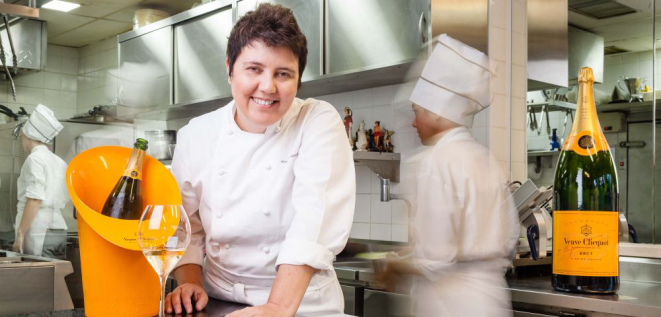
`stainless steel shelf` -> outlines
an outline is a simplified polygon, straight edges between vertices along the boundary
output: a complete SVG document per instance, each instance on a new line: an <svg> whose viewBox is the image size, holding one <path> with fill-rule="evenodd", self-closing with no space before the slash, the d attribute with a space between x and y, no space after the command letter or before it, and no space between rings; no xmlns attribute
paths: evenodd
<svg viewBox="0 0 661 317"><path fill-rule="evenodd" d="M547 156L552 156L561 152L559 151L528 151L527 153L528 157Z"/></svg>
<svg viewBox="0 0 661 317"><path fill-rule="evenodd" d="M399 183L400 175L400 168L401 154L399 153L376 152L360 151L354 151L353 156L355 162L366 166L375 173L386 179L390 179L391 182Z"/></svg>
<svg viewBox="0 0 661 317"><path fill-rule="evenodd" d="M554 100L549 100L549 101L541 103L530 103L526 104L530 107L533 107L534 110L541 110L542 106L547 106L549 107L549 111L572 110L576 110L576 104L562 101Z"/></svg>

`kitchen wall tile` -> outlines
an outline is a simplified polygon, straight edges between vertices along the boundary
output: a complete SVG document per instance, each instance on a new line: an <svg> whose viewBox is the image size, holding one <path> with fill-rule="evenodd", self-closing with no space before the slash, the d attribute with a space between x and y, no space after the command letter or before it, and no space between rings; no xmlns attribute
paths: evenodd
<svg viewBox="0 0 661 317"><path fill-rule="evenodd" d="M614 82L620 79L620 78L623 74L623 68L622 64L615 64L613 65L609 65L605 67L604 68L604 81L607 82Z"/></svg>
<svg viewBox="0 0 661 317"><path fill-rule="evenodd" d="M610 55L604 57L604 63L605 67L613 65L622 64L622 56L620 55Z"/></svg>
<svg viewBox="0 0 661 317"><path fill-rule="evenodd" d="M392 241L403 242L408 242L408 225L392 225Z"/></svg>
<svg viewBox="0 0 661 317"><path fill-rule="evenodd" d="M101 41L101 49L105 50L114 49L112 48L116 49L118 47L117 38L118 37L113 36Z"/></svg>
<svg viewBox="0 0 661 317"><path fill-rule="evenodd" d="M371 197L371 223L391 224L392 219L391 202L384 202L380 201L380 195L376 194L372 194Z"/></svg>
<svg viewBox="0 0 661 317"><path fill-rule="evenodd" d="M16 99L17 103L32 105L36 105L43 102L43 89L39 88L23 87L17 87L17 95Z"/></svg>
<svg viewBox="0 0 661 317"><path fill-rule="evenodd" d="M414 133L418 131L411 125L416 115L412 112L411 102L402 102L400 103L393 104L393 128L396 134L399 133Z"/></svg>
<svg viewBox="0 0 661 317"><path fill-rule="evenodd" d="M74 75L78 74L78 59L74 58L67 57L63 57L62 60L62 73Z"/></svg>
<svg viewBox="0 0 661 317"><path fill-rule="evenodd" d="M392 86L387 86L370 89L371 96L372 102L373 100L373 105L377 106L388 105L392 104L394 97L394 91L398 85L390 85Z"/></svg>
<svg viewBox="0 0 661 317"><path fill-rule="evenodd" d="M401 154L401 161L405 162L411 159L415 155L414 140L417 134L413 133L398 133L395 129L395 134L393 134L392 139L392 143L394 146L394 152Z"/></svg>
<svg viewBox="0 0 661 317"><path fill-rule="evenodd" d="M371 219L371 194L357 194L356 199L354 215L353 222L369 223Z"/></svg>
<svg viewBox="0 0 661 317"><path fill-rule="evenodd" d="M370 239L374 240L391 241L392 233L391 231L392 225L386 224L371 224L370 227Z"/></svg>
<svg viewBox="0 0 661 317"><path fill-rule="evenodd" d="M336 104L337 102L336 108L343 109L344 107L348 107L353 109L355 114L355 109L354 109L352 93L351 92L347 92L345 93L335 94ZM355 119L354 122L356 122Z"/></svg>
<svg viewBox="0 0 661 317"><path fill-rule="evenodd" d="M489 21L491 22L490 26L497 28L506 29L508 24L507 21L507 6L508 8L507 0L491 0L489 7Z"/></svg>
<svg viewBox="0 0 661 317"><path fill-rule="evenodd" d="M653 61L649 60L644 60L646 61L641 61L639 64L639 73L640 77L651 78L653 73ZM651 82L647 85L651 85Z"/></svg>
<svg viewBox="0 0 661 317"><path fill-rule="evenodd" d="M352 98L351 104L354 105L352 109L367 108L374 106L371 89L363 89L365 90L360 90L349 93L350 98Z"/></svg>
<svg viewBox="0 0 661 317"><path fill-rule="evenodd" d="M490 107L491 111L490 120L491 126L503 128L507 128L509 124L509 120L508 115L509 114L507 100L506 96L501 94L494 94L492 103Z"/></svg>
<svg viewBox="0 0 661 317"><path fill-rule="evenodd" d="M370 224L368 223L353 223L350 233L350 238L357 239L370 239Z"/></svg>
<svg viewBox="0 0 661 317"><path fill-rule="evenodd" d="M54 55L48 54L50 55L47 55L45 71L52 72L57 72L57 73L61 72L61 68L62 58L61 56Z"/></svg>
<svg viewBox="0 0 661 317"><path fill-rule="evenodd" d="M59 46L61 55L60 56L64 57L75 58L79 58L79 49L77 48L63 46Z"/></svg>
<svg viewBox="0 0 661 317"><path fill-rule="evenodd" d="M527 151L526 148L526 138L525 131L521 130L516 130L512 129L511 134L512 139L511 144L511 162L519 162L523 163L525 159ZM549 147L550 149L550 144Z"/></svg>
<svg viewBox="0 0 661 317"><path fill-rule="evenodd" d="M400 164L400 183L391 183L391 193L396 195L405 194L414 194L416 186L417 178L416 168L414 163L407 163L403 161L404 163ZM376 192L373 188L373 193L380 193L380 188ZM379 179L375 177L378 180ZM378 181L377 184L378 187Z"/></svg>
<svg viewBox="0 0 661 317"><path fill-rule="evenodd" d="M359 125L363 120L365 123L365 128L366 132L369 129L373 129L374 121L372 115L372 109L370 108L356 109L354 107L353 112L353 119L355 131L357 131L359 127Z"/></svg>
<svg viewBox="0 0 661 317"><path fill-rule="evenodd" d="M622 62L623 64L632 63L638 63L639 61L639 54L637 53L629 53L621 55L622 57Z"/></svg>
<svg viewBox="0 0 661 317"><path fill-rule="evenodd" d="M357 193L362 194L371 194L371 185L372 171L366 166L355 166L356 174L356 189Z"/></svg>
<svg viewBox="0 0 661 317"><path fill-rule="evenodd" d="M500 61L494 61L493 64L495 64L496 70L496 75L492 77L493 79L490 84L490 89L491 93L501 94L506 95L507 93L507 80L505 80L507 77L507 68L505 63ZM502 80L495 80L500 79Z"/></svg>
<svg viewBox="0 0 661 317"><path fill-rule="evenodd" d="M636 61L632 63L626 63L622 65L622 72L623 76L628 77L639 77L640 73L639 69L639 65Z"/></svg>
<svg viewBox="0 0 661 317"><path fill-rule="evenodd" d="M638 58L639 62L648 61L652 61L653 59L653 57L652 50L649 51L641 52L638 53Z"/></svg>
<svg viewBox="0 0 661 317"><path fill-rule="evenodd" d="M48 89L60 90L61 82L61 74L57 73L43 72L43 88Z"/></svg>
<svg viewBox="0 0 661 317"><path fill-rule="evenodd" d="M65 91L61 91L60 95L62 107L66 108L70 108L76 110L77 113L77 93L75 92Z"/></svg>
<svg viewBox="0 0 661 317"><path fill-rule="evenodd" d="M527 34L527 2L524 0L512 0L512 31L516 33L523 34Z"/></svg>
<svg viewBox="0 0 661 317"><path fill-rule="evenodd" d="M516 180L523 182L526 180L527 165L525 163L521 162L512 162L512 173L511 177L513 181Z"/></svg>
<svg viewBox="0 0 661 317"><path fill-rule="evenodd" d="M512 97L512 127L514 128L525 129L526 127L527 107L526 103L524 99L520 98Z"/></svg>
<svg viewBox="0 0 661 317"><path fill-rule="evenodd" d="M62 75L61 76L61 85L59 88L60 90L69 91L77 91L77 88L78 80L76 75L70 75L64 74Z"/></svg>
<svg viewBox="0 0 661 317"><path fill-rule="evenodd" d="M37 72L31 73L20 74L14 78L15 86L20 87L43 88L43 72Z"/></svg>
<svg viewBox="0 0 661 317"><path fill-rule="evenodd" d="M58 45L48 44L47 47L47 51L46 51L48 55L58 56L62 56L62 50L63 46Z"/></svg>
<svg viewBox="0 0 661 317"><path fill-rule="evenodd" d="M507 57L507 41L506 32L505 28L496 27L490 28L489 53L490 58L497 61L505 62Z"/></svg>
<svg viewBox="0 0 661 317"><path fill-rule="evenodd" d="M9 98L11 98L11 93L9 89L9 85L3 84L1 85L0 86L0 102L5 102L9 101Z"/></svg>
<svg viewBox="0 0 661 317"><path fill-rule="evenodd" d="M372 120L376 121L380 121L381 133L381 137L383 137L384 129L388 129L389 130L393 129L393 109L391 105L386 106L373 107ZM373 130L375 124L373 121L371 124Z"/></svg>
<svg viewBox="0 0 661 317"><path fill-rule="evenodd" d="M407 204L404 200L397 199L391 201L392 209L392 224L398 224L409 225L409 218L410 212L409 208Z"/></svg>
<svg viewBox="0 0 661 317"><path fill-rule="evenodd" d="M522 98L526 98L527 86L527 75L525 66L512 65L512 96Z"/></svg>
<svg viewBox="0 0 661 317"><path fill-rule="evenodd" d="M513 33L512 36L513 45L512 52L512 64L525 67L527 63L527 36L523 34L517 33Z"/></svg>
<svg viewBox="0 0 661 317"><path fill-rule="evenodd" d="M115 48L104 52L103 58L105 63L104 64L104 68L113 67L117 67L118 65L118 52L117 48Z"/></svg>
<svg viewBox="0 0 661 317"><path fill-rule="evenodd" d="M393 86L393 92L394 94L392 102L394 104L402 103L406 103L411 104L410 97L414 89L417 79Z"/></svg>
<svg viewBox="0 0 661 317"><path fill-rule="evenodd" d="M60 91L56 90L44 89L43 92L43 104L50 108L55 107L62 107Z"/></svg>

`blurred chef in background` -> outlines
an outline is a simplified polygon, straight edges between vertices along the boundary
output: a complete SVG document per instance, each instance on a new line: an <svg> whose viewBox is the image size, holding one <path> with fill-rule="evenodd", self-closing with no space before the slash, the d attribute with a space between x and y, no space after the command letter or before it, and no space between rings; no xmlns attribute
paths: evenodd
<svg viewBox="0 0 661 317"><path fill-rule="evenodd" d="M66 189L65 178L67 164L60 158L50 151L47 146L63 128L50 109L40 103L22 128L21 140L24 151L29 154L22 167L20 175L17 181L17 191L18 199L15 229L16 234L13 250L22 253L60 259L65 259L67 226L61 212L70 199Z"/></svg>
<svg viewBox="0 0 661 317"><path fill-rule="evenodd" d="M423 144L431 147L420 160L417 179L417 205L412 218L412 252L410 257L389 256L388 266L381 278L390 287L399 275L414 275L414 285L411 292L416 302L414 310L416 316L512 316L510 296L504 276L506 268L512 261L520 229L516 212L506 190L507 178L487 147L478 142L470 133L474 115L489 105L489 82L490 76L489 59L485 54L444 34L439 37L435 47L418 80L410 98L415 116L413 123Z"/></svg>

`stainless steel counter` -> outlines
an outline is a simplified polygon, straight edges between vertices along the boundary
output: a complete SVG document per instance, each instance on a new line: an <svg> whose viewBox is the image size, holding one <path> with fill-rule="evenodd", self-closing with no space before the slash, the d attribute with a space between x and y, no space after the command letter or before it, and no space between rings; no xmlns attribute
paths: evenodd
<svg viewBox="0 0 661 317"><path fill-rule="evenodd" d="M661 316L661 284L652 282L646 282L622 280L619 290L616 295L588 295L553 291L550 276L527 278L508 277L507 281L512 294L512 301L516 309L518 303L523 307L532 308L539 306L545 310L558 312L583 311L581 312L608 314L619 316Z"/></svg>

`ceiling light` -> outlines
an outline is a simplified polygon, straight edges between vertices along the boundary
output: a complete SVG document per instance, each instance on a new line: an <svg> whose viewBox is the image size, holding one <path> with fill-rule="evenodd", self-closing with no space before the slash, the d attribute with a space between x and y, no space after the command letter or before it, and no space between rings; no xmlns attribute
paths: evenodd
<svg viewBox="0 0 661 317"><path fill-rule="evenodd" d="M45 4L40 8L42 8L66 12L70 11L76 8L80 7L80 4L63 1L55 0L49 2Z"/></svg>

